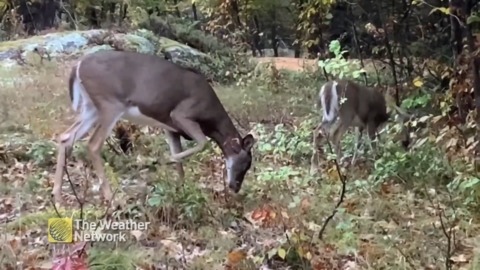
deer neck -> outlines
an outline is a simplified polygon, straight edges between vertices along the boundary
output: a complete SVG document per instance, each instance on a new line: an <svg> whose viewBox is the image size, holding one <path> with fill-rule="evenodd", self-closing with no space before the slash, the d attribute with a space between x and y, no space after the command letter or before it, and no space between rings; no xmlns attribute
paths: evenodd
<svg viewBox="0 0 480 270"><path fill-rule="evenodd" d="M213 130L207 135L214 140L221 149L221 150L224 155L226 159L231 156L235 153L232 145L234 143L241 143L241 137L239 133L233 124L229 119L225 119L225 120L217 124Z"/></svg>

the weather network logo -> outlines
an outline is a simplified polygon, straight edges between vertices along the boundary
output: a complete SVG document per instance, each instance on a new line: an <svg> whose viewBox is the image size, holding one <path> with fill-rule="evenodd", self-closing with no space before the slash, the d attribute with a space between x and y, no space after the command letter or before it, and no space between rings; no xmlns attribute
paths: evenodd
<svg viewBox="0 0 480 270"><path fill-rule="evenodd" d="M48 241L52 243L73 243L73 223L71 218L48 218Z"/></svg>

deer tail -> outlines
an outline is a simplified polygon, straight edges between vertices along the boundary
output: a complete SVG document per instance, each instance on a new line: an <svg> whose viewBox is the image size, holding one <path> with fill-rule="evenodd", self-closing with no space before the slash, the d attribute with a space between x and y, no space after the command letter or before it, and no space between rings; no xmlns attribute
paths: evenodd
<svg viewBox="0 0 480 270"><path fill-rule="evenodd" d="M320 94L320 105L322 106L323 110L323 122L332 122L335 118L339 105L339 101L338 97L337 88L338 83L334 80L331 85L328 83L324 84L321 89Z"/></svg>

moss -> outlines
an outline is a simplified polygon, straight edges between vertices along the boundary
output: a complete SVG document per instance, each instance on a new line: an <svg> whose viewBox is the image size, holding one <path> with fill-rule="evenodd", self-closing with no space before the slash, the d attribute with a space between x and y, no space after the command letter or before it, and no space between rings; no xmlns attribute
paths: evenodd
<svg viewBox="0 0 480 270"><path fill-rule="evenodd" d="M114 49L110 46L105 44L103 45L99 45L88 48L84 50L83 51L83 55L85 55L101 51L112 50Z"/></svg>
<svg viewBox="0 0 480 270"><path fill-rule="evenodd" d="M36 36L26 39L12 40L8 41L0 42L0 52L7 51L13 49L17 49L33 42L40 42L43 40L43 36Z"/></svg>
<svg viewBox="0 0 480 270"><path fill-rule="evenodd" d="M140 36L132 34L127 34L123 36L126 46L127 49L131 50L135 50L138 52L148 54L154 54L155 52L155 48L154 46L147 38Z"/></svg>

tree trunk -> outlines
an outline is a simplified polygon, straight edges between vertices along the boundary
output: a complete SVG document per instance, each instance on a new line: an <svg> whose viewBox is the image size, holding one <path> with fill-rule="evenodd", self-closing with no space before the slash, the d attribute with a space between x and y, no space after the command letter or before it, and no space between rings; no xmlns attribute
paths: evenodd
<svg viewBox="0 0 480 270"><path fill-rule="evenodd" d="M301 46L302 40L301 42L302 37L302 33L301 30L298 30L301 20L298 18L297 19L297 24L295 28L295 35L296 41L294 45L294 56L295 58L299 58L301 54ZM299 13L301 13L303 9L304 0L298 0L297 4L296 6Z"/></svg>
<svg viewBox="0 0 480 270"><path fill-rule="evenodd" d="M449 7L452 13L452 16L448 16L450 17L451 32L450 30L450 40L455 66L457 63L457 59L459 54L461 54L463 46L462 41L462 30L459 23L458 19L457 19L460 14L459 14L458 10L462 8L462 4L461 1L463 0L449 0Z"/></svg>
<svg viewBox="0 0 480 270"><path fill-rule="evenodd" d="M279 56L278 51L277 32L276 15L276 10L274 9L272 9L271 18L271 38L272 48L274 53L274 57L278 57Z"/></svg>
<svg viewBox="0 0 480 270"><path fill-rule="evenodd" d="M253 17L254 27L253 42L254 46L261 56L263 57L263 46L260 44L262 43L261 40L260 33L262 32L257 15L254 15Z"/></svg>
<svg viewBox="0 0 480 270"><path fill-rule="evenodd" d="M473 82L474 95L475 103L476 115L477 141L480 141L480 85L479 62L479 57L477 54L476 56L477 50L475 42L475 38L472 32L472 24L466 24L466 18L472 14L472 10L475 4L474 1L476 0L466 0L465 7L464 21L466 26L466 33L467 43L470 55L470 62L472 74ZM477 145L476 153L475 154L477 159L480 158L480 145Z"/></svg>
<svg viewBox="0 0 480 270"><path fill-rule="evenodd" d="M387 52L387 56L389 60L389 63L391 70L395 86L396 91L395 92L395 101L397 106L401 105L400 104L400 96L399 98L400 87L398 83L397 75L396 70L396 64L395 64L393 51L391 46L389 36L389 32L384 21L384 17L383 19L380 11L381 9L380 5L377 1L376 4L376 9L378 18L377 18L380 23L381 26L384 30L384 44Z"/></svg>
<svg viewBox="0 0 480 270"><path fill-rule="evenodd" d="M240 13L239 6L237 0L231 0L232 15L234 22L238 27L242 27L242 23L239 14Z"/></svg>
<svg viewBox="0 0 480 270"><path fill-rule="evenodd" d="M197 21L198 19L198 17L196 5L194 2L192 5L192 11L194 20Z"/></svg>
<svg viewBox="0 0 480 270"><path fill-rule="evenodd" d="M178 0L173 0L173 2L175 6L175 13L177 17L181 17L181 14L179 9L177 5L178 4Z"/></svg>

